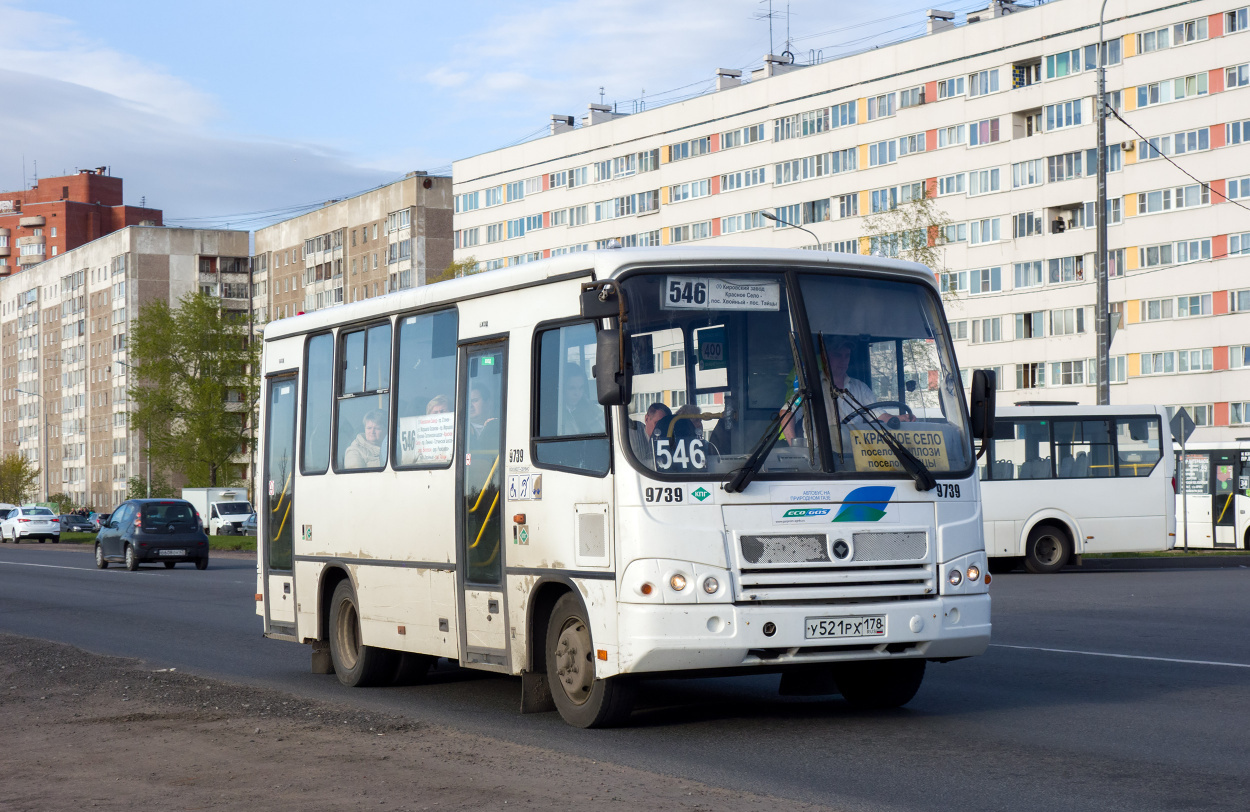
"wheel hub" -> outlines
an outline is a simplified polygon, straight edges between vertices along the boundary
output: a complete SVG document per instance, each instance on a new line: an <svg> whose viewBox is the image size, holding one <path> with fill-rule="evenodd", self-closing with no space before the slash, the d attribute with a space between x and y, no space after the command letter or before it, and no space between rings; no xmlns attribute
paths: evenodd
<svg viewBox="0 0 1250 812"><path fill-rule="evenodd" d="M594 669L591 657L591 641L586 625L578 619L573 619L562 630L558 639L555 654L557 680L570 700L581 705L589 698L594 678Z"/></svg>
<svg viewBox="0 0 1250 812"><path fill-rule="evenodd" d="M1036 548L1037 557L1043 564L1050 565L1057 563L1061 554L1061 545L1055 537L1048 535L1039 539Z"/></svg>

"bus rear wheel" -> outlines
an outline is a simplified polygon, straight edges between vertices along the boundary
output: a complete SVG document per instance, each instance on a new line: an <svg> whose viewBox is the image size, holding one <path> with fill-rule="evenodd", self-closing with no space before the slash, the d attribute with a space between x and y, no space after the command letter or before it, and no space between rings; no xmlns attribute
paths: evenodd
<svg viewBox="0 0 1250 812"><path fill-rule="evenodd" d="M556 602L549 620L546 641L545 661L547 677L552 697L561 716L568 724L582 728L609 727L619 725L627 721L632 710L636 691L633 683L621 677L595 679L595 655L589 626L584 608L572 593L566 593Z"/></svg>
<svg viewBox="0 0 1250 812"><path fill-rule="evenodd" d="M394 677L397 667L397 652L390 650L364 645L362 641L358 603L352 584L347 580L343 580L336 586L331 600L330 615L330 651L336 675L341 683L349 687L366 687L387 683Z"/></svg>
<svg viewBox="0 0 1250 812"><path fill-rule="evenodd" d="M1050 574L1058 571L1069 562L1072 550L1071 542L1064 531L1053 525L1039 525L1030 532L1026 547L1025 566L1031 572L1037 574Z"/></svg>
<svg viewBox="0 0 1250 812"><path fill-rule="evenodd" d="M916 694L922 682L927 661L919 659L902 659L898 660L875 660L838 664L833 672L838 689L850 704L859 709L878 710L898 708L908 703Z"/></svg>

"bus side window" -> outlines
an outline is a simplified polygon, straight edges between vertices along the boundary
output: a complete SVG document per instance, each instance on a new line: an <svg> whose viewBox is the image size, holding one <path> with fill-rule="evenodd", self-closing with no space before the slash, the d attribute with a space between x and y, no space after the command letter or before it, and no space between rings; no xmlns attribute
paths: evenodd
<svg viewBox="0 0 1250 812"><path fill-rule="evenodd" d="M398 350L396 365L396 430L393 443L394 467L446 467L452 460L455 426L457 312L453 310L403 317L399 321Z"/></svg>
<svg viewBox="0 0 1250 812"><path fill-rule="evenodd" d="M326 333L309 338L304 376L302 473L306 475L325 473L329 466L331 415L333 402L332 379L333 357L333 334Z"/></svg>
<svg viewBox="0 0 1250 812"><path fill-rule="evenodd" d="M385 467L387 459L391 342L391 324L387 322L345 334L342 344L342 357L340 361L340 392L337 401L336 470L378 470Z"/></svg>
<svg viewBox="0 0 1250 812"><path fill-rule="evenodd" d="M595 360L596 332L593 323L584 322L539 332L537 338L538 355L534 385L537 391L537 410L533 420L534 454L535 465L569 470L601 476L609 470L610 450L606 429L605 408L598 403L591 373Z"/></svg>

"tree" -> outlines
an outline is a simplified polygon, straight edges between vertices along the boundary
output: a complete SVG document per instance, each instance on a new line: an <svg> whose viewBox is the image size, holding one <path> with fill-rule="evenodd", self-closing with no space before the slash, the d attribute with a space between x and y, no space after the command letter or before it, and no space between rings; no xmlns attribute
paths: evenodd
<svg viewBox="0 0 1250 812"><path fill-rule="evenodd" d="M441 272L433 276L427 275L426 284L430 284L470 275L480 272L477 267L476 257L471 256L461 260L452 262Z"/></svg>
<svg viewBox="0 0 1250 812"><path fill-rule="evenodd" d="M176 498L180 495L176 490L159 471L153 469L150 492L152 498ZM135 476L129 478L127 482L127 499L147 498L148 494L148 482L145 476Z"/></svg>
<svg viewBox="0 0 1250 812"><path fill-rule="evenodd" d="M870 253L895 257L924 264L939 276L947 270L944 264L946 237L946 227L950 225L949 217L926 191L920 199L903 203L892 209L865 215L862 222L863 233L869 238Z"/></svg>
<svg viewBox="0 0 1250 812"><path fill-rule="evenodd" d="M158 471L184 476L189 486L198 487L240 484L231 460L245 451L252 438L251 416L259 394L259 342L254 340L244 314L223 310L218 299L200 292L184 296L175 310L161 300L144 305L132 329L128 348L134 377L128 393L136 407L130 413L130 430L143 432L149 440L155 487Z"/></svg>
<svg viewBox="0 0 1250 812"><path fill-rule="evenodd" d="M60 514L64 514L71 513L77 507L72 496L62 492L58 492L49 496L48 502L55 506L54 511Z"/></svg>
<svg viewBox="0 0 1250 812"><path fill-rule="evenodd" d="M0 458L0 502L19 505L31 499L37 491L42 472L30 460L18 453L11 453Z"/></svg>

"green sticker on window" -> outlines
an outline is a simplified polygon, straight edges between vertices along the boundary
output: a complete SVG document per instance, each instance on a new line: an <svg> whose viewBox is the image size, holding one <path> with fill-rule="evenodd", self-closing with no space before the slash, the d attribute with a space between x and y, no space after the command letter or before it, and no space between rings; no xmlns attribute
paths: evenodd
<svg viewBox="0 0 1250 812"><path fill-rule="evenodd" d="M481 364L485 366L493 366L495 361L494 356L483 356L481 359Z"/></svg>

